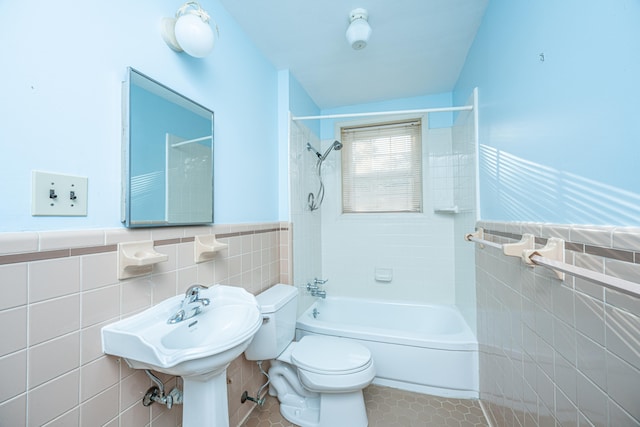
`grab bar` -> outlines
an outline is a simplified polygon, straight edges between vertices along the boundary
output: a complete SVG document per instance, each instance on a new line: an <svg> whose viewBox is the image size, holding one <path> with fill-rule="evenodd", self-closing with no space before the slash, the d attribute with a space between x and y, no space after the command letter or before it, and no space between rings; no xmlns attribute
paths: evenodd
<svg viewBox="0 0 640 427"><path fill-rule="evenodd" d="M554 270L560 280L564 280L564 273L598 283L607 288L624 293L640 299L640 284L619 278L572 265L564 262L564 240L556 238L549 238L545 247L538 249L534 249L535 238L531 235L525 234L520 242L508 244L500 244L484 239L484 230L480 227L476 232L465 235L465 240L502 250L506 256L519 256L527 264L531 266L538 265Z"/></svg>
<svg viewBox="0 0 640 427"><path fill-rule="evenodd" d="M529 257L533 263L569 274L573 276L599 283L604 287L621 292L634 297L640 298L640 284L623 279L579 267L549 259L538 255L533 254Z"/></svg>

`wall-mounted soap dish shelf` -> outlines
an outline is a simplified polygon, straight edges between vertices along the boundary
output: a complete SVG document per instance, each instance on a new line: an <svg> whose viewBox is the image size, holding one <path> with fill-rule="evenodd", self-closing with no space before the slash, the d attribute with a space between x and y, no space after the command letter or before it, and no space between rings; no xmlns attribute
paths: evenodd
<svg viewBox="0 0 640 427"><path fill-rule="evenodd" d="M503 251L504 255L516 257L521 257L524 250L535 250L535 236L527 233L522 235L521 241L515 243L503 244Z"/></svg>
<svg viewBox="0 0 640 427"><path fill-rule="evenodd" d="M216 234L211 234L209 235L205 235L195 236L194 254L195 258L195 262L198 263L206 261L211 260L215 253L228 247L228 244L223 243L216 240Z"/></svg>
<svg viewBox="0 0 640 427"><path fill-rule="evenodd" d="M150 240L148 241L122 242L118 244L118 279L124 279L148 274L152 272L154 264L168 260L168 255L154 251L154 242Z"/></svg>
<svg viewBox="0 0 640 427"><path fill-rule="evenodd" d="M441 214L456 214L461 212L461 211L457 205L453 205L455 206L442 206L434 208L434 213Z"/></svg>

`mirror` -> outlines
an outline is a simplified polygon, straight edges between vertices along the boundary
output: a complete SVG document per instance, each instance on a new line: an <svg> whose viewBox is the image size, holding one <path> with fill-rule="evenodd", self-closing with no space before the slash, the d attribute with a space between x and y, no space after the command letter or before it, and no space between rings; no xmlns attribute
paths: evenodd
<svg viewBox="0 0 640 427"><path fill-rule="evenodd" d="M213 223L213 132L214 116L213 112L139 72L132 68L127 68L127 80L123 84L123 187L122 220L126 227L152 227Z"/></svg>

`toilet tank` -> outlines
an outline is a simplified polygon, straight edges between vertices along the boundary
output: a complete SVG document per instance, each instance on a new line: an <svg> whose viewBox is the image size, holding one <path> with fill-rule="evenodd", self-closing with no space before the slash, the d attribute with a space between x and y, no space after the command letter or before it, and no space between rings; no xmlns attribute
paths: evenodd
<svg viewBox="0 0 640 427"><path fill-rule="evenodd" d="M263 319L263 323L245 352L246 360L271 360L277 358L294 339L297 315L297 299L298 289L292 285L277 284L256 296L257 301L260 306Z"/></svg>

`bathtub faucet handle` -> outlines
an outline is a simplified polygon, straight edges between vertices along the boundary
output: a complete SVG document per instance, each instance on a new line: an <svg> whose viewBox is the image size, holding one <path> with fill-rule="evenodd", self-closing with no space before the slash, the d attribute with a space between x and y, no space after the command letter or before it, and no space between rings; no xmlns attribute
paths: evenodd
<svg viewBox="0 0 640 427"><path fill-rule="evenodd" d="M324 279L324 280L316 278L314 278L314 283L317 287L317 285L321 285L325 284L328 280L329 279Z"/></svg>

